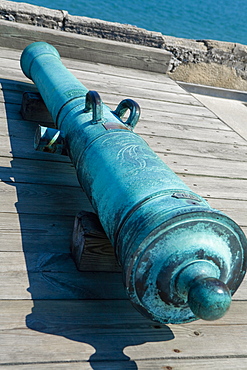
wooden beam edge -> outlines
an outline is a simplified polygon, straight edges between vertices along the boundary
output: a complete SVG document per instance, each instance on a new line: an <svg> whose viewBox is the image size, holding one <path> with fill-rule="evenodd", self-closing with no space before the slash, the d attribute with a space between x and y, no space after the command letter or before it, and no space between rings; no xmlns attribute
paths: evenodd
<svg viewBox="0 0 247 370"><path fill-rule="evenodd" d="M101 63L153 72L162 73L166 73L171 59L171 53L163 49L149 47L147 46L132 44L82 35L70 33L63 31L49 29L36 26L0 20L0 47L5 47L21 50L31 43L38 41L44 41L50 43L57 48L61 56L74 59L78 59L96 63Z"/></svg>

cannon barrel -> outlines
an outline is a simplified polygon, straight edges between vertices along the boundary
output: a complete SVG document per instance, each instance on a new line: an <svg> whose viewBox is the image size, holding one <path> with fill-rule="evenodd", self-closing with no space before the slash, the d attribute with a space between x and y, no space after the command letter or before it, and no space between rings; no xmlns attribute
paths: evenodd
<svg viewBox="0 0 247 370"><path fill-rule="evenodd" d="M231 297L239 286L245 274L247 242L244 233L234 221L219 211L212 209L204 199L190 190L180 179L153 151L142 138L133 132L133 128L137 122L140 114L139 106L131 99L124 99L114 111L102 103L97 92L87 90L64 66L56 49L45 42L37 42L28 46L23 52L21 58L21 66L25 75L35 83L56 125L56 130L40 128L36 140L36 147L41 150L61 153L66 146L70 158L76 170L79 182L86 193L109 239L114 247L119 264L122 266L124 283L129 297L134 306L147 317L162 323L180 323L189 322L197 319L214 320L224 315L231 303ZM128 111L130 115L124 123L123 116Z"/></svg>

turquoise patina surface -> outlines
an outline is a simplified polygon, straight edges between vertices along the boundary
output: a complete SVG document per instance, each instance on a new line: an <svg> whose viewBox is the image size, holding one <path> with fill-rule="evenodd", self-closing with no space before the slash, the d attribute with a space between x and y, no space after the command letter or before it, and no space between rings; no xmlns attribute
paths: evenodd
<svg viewBox="0 0 247 370"><path fill-rule="evenodd" d="M132 131L139 117L139 106L129 98L122 102L114 112L102 103L98 93L87 90L63 65L56 49L47 43L38 42L28 46L24 51L21 58L21 65L25 75L33 80L40 92L44 101L56 124L57 130L40 128L37 137L36 147L41 150L61 153L66 150L75 167L79 181L91 202L105 231L116 251L117 258L123 269L124 281L128 295L136 308L146 316L163 323L182 323L202 318L206 320L214 320L224 315L231 302L231 297L242 281L246 268L247 241L242 231L230 218L218 211L211 208L204 199L191 191L179 178L152 150L143 139ZM127 110L131 111L127 122L123 122L123 115Z"/></svg>

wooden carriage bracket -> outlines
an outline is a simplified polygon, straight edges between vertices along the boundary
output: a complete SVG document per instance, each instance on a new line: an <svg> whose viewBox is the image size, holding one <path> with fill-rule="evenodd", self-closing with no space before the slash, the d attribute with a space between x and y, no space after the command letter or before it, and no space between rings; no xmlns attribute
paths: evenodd
<svg viewBox="0 0 247 370"><path fill-rule="evenodd" d="M76 266L79 271L93 271L91 270L100 271L122 271L116 260L114 250L102 227L97 215L91 212L82 211L77 214L75 218L71 244L71 249L72 257L75 262Z"/></svg>
<svg viewBox="0 0 247 370"><path fill-rule="evenodd" d="M27 91L23 93L21 107L21 111L20 111L23 118L23 119L31 121L38 122L53 124L54 125L52 118L39 92L35 92Z"/></svg>

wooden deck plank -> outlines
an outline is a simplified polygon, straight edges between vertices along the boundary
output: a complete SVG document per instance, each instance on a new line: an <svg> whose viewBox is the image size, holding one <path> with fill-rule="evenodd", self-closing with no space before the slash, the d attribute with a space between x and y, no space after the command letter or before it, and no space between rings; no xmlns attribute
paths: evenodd
<svg viewBox="0 0 247 370"><path fill-rule="evenodd" d="M26 253L31 252L48 253L68 253L71 240L72 230L73 230L74 216L56 215L56 218L52 215L32 214L0 213L0 252L19 252L21 251Z"/></svg>
<svg viewBox="0 0 247 370"><path fill-rule="evenodd" d="M46 184L50 184L66 186L79 187L79 183L77 179L76 172L73 165L68 162L61 162L38 160L34 160L19 158L15 158L1 157L1 164L0 181L8 183L14 182L36 184L34 183Z"/></svg>
<svg viewBox="0 0 247 370"><path fill-rule="evenodd" d="M104 323L109 325L108 329L116 330L113 325L118 323L123 330L125 325L131 326L145 330L148 328L156 329L157 334L162 327L177 328L193 330L198 330L200 335L200 329L208 326L213 327L219 327L226 326L233 327L237 325L242 325L246 326L246 308L247 302L234 300L233 301L229 310L224 317L218 320L211 322L200 320L185 324L168 325L156 323L142 316L138 311L134 309L129 300L80 300L44 300L40 299L36 300L1 300L1 304L4 309L0 311L1 322L3 329L10 330L16 328L22 328L24 317L32 312L37 314L37 318L43 314L44 318L49 319L55 325L63 320L66 325L70 322L72 323L74 319L78 320L78 325L82 325L89 330L92 323L92 331L99 327L102 322L102 318L104 318ZM88 324L84 315L90 315L91 320ZM119 313L119 322L117 316Z"/></svg>
<svg viewBox="0 0 247 370"><path fill-rule="evenodd" d="M109 299L127 299L122 280L122 274L118 272L103 272L99 271L95 272L78 272L71 261L71 267L70 271L60 272L45 271L43 272L20 272L16 271L0 273L1 288L0 291L0 300L12 299L13 300L19 299L24 300L30 299L59 300L63 299L78 300L91 300L98 299L102 300Z"/></svg>
<svg viewBox="0 0 247 370"><path fill-rule="evenodd" d="M168 152L169 153L190 156L205 157L210 158L221 159L246 162L247 160L247 146L239 146L234 144L216 143L176 138L169 138L169 140L162 140L156 136L146 135L141 135L144 139L156 153L163 153L164 155Z"/></svg>
<svg viewBox="0 0 247 370"><path fill-rule="evenodd" d="M246 201L242 200L230 200L226 199L210 198L209 201L211 207L219 210L223 212L231 218L242 227L246 227L247 222L246 213Z"/></svg>
<svg viewBox="0 0 247 370"><path fill-rule="evenodd" d="M51 370L56 369L67 369L76 370L86 370L98 369L105 370L131 370L135 369L144 370L170 370L174 369L185 370L217 370L219 369L230 370L234 369L239 370L245 370L247 366L247 361L245 357L236 357L234 358L226 358L220 359L216 358L210 359L211 358L203 359L165 359L161 360L157 359L152 360L120 361L102 361L93 362L74 360L61 362L63 361L41 363L33 362L35 363L17 364L10 363L5 365L14 369L18 368L18 370L29 370L30 366L34 365L36 370L42 370L47 369Z"/></svg>
<svg viewBox="0 0 247 370"><path fill-rule="evenodd" d="M213 98L209 96L204 96L199 94L195 95L199 101L202 101L205 106L209 109L214 111L217 116L225 122L230 127L236 132L240 135L247 141L247 129L245 124L242 123L246 121L246 101L244 104L242 101L220 98Z"/></svg>
<svg viewBox="0 0 247 370"><path fill-rule="evenodd" d="M202 324L202 320L186 325L161 326L142 318L140 314L133 309L128 301L96 301L92 302L68 301L5 301L1 315L3 326L0 336L0 352L1 364L40 364L50 362L46 355L52 351L52 361L57 362L89 361L93 368L94 361L116 361L126 361L130 359L141 366L142 361L150 362L160 360L161 365L167 361L177 366L182 363L196 365L198 360L206 365L208 360L210 365L214 359L219 364L229 358L240 364L243 357L246 361L246 325L242 323L241 345L239 345L239 325L231 322L235 320L234 309L238 303L233 303L231 311L224 317L228 317L227 324L220 320L215 324ZM16 352L10 351L10 343L14 346ZM42 341L42 345L38 344Z"/></svg>
<svg viewBox="0 0 247 370"><path fill-rule="evenodd" d="M160 155L163 154L162 160L168 154L189 156L190 157L199 157L211 159L226 160L235 162L239 160L243 162L247 162L247 146L243 145L220 142L216 140L215 142L211 141L205 142L201 140L193 140L185 138L181 138L173 137L167 138L151 135L142 134L143 139L148 143L153 150ZM65 162L70 163L69 159L65 156L61 156L56 154L39 153L34 150L34 137L36 129L39 125L30 123L23 125L20 123L20 132L15 125L11 126L10 133L10 139L6 134L0 136L1 145L0 150L1 150L0 155L6 157L17 157L21 158ZM24 130L21 132L21 127Z"/></svg>
<svg viewBox="0 0 247 370"><path fill-rule="evenodd" d="M165 123L160 123L159 121L154 123L150 121L142 121L135 127L135 132L141 135L145 135L156 136L158 139L163 138L172 138L172 137L191 140L200 141L204 138L204 142L223 142L227 144L243 145L247 145L247 141L239 136L237 133L227 130L223 130L203 128L196 128L192 125L188 126L182 125L173 125Z"/></svg>
<svg viewBox="0 0 247 370"><path fill-rule="evenodd" d="M222 129L225 131L230 129L216 117L211 117L192 115L185 115L187 114L182 115L177 112L157 111L145 109L141 111L141 121L147 121L151 122L150 132L152 128L156 123L163 122L170 123L174 125L183 125L204 128L216 129L217 130Z"/></svg>
<svg viewBox="0 0 247 370"><path fill-rule="evenodd" d="M18 233L29 234L29 233L34 235L36 233L45 237L53 236L57 237L60 235L64 237L68 234L73 226L74 216L56 215L55 219L51 214L51 216L40 214L31 214L25 213L21 214L15 213L4 213L0 212L0 232ZM2 250L4 251L3 245L1 245ZM44 246L43 252L45 249L45 242L43 248Z"/></svg>
<svg viewBox="0 0 247 370"><path fill-rule="evenodd" d="M61 227L58 235L49 235L43 234L46 232L26 232L22 228L20 232L13 232L9 229L1 231L0 238L0 252L10 251L11 253L17 251L25 251L25 253L36 251L40 251L40 253L50 252L51 253L66 252L68 253L71 240L71 236L73 228L73 222L74 218L71 216L71 226L67 227L66 223L61 222ZM29 219L34 218L36 215L31 214ZM4 216L9 219L6 214L1 214ZM89 265L88 269L92 270ZM23 214L20 218L23 219Z"/></svg>
<svg viewBox="0 0 247 370"><path fill-rule="evenodd" d="M7 183L0 182L0 204L1 212L14 213L46 214L74 216L82 210L92 211L92 207L83 191L80 187L70 187L50 185L37 184Z"/></svg>
<svg viewBox="0 0 247 370"><path fill-rule="evenodd" d="M197 156L185 155L181 154L177 155L172 153L159 153L159 155L164 162L176 173L193 175L204 176L228 178L247 179L246 167L246 163L242 161L237 161L224 159L205 157L201 156L199 159Z"/></svg>
<svg viewBox="0 0 247 370"><path fill-rule="evenodd" d="M234 200L234 199L239 200L243 200L247 201L247 191L243 193L243 188L247 188L247 180L241 179L232 179L211 177L195 176L185 175L185 173L182 177L183 181L195 192L206 198L212 198Z"/></svg>

